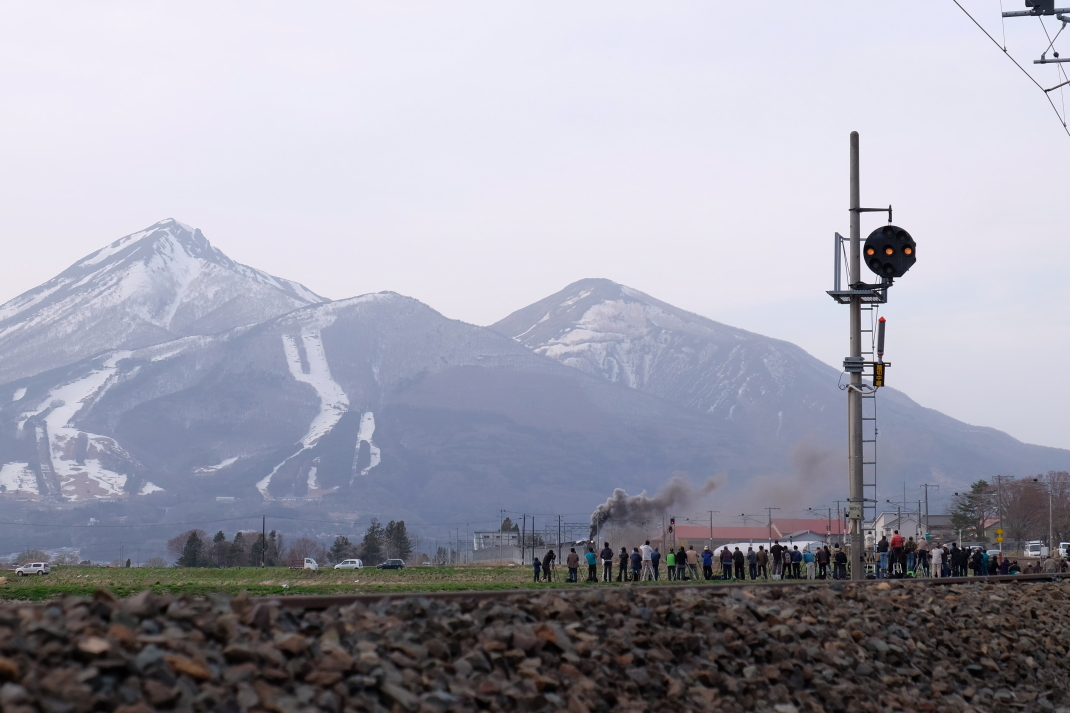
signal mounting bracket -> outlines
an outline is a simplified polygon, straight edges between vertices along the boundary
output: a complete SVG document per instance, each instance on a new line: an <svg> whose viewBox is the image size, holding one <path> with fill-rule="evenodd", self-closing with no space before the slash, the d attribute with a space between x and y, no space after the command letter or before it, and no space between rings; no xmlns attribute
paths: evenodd
<svg viewBox="0 0 1070 713"><path fill-rule="evenodd" d="M860 213L871 212L888 212L888 222L892 224L892 205L890 205L886 208L849 208L849 212L856 212Z"/></svg>
<svg viewBox="0 0 1070 713"><path fill-rule="evenodd" d="M839 304L850 304L852 296L859 296L863 304L887 304L887 290L893 283L892 278L882 278L882 282L878 284L870 284L863 282L850 282L849 289L845 290L841 288L841 245L849 239L835 232L834 237L834 289L826 292ZM891 206L887 209L858 209L862 211L881 211L888 210L891 216ZM849 280L857 276L848 275Z"/></svg>

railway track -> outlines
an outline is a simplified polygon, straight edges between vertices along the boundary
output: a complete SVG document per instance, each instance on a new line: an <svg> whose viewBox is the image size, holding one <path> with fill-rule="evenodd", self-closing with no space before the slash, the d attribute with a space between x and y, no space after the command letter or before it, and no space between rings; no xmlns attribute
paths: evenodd
<svg viewBox="0 0 1070 713"><path fill-rule="evenodd" d="M793 589L801 587L841 587L845 585L878 586L883 583L913 587L934 586L948 586L956 584L997 583L1057 583L1063 581L1063 575L1042 573L980 577L914 578L852 581L848 580L803 580L752 582L723 584L715 583L700 583L684 585L636 585L628 588L612 587L604 591L673 591L703 589L714 595L728 595L732 590L753 588L770 589ZM561 594L572 592L588 592L595 588L585 586L573 588L548 588L544 590L523 589L501 590L474 590L439 592L392 592L346 595L310 595L276 596L253 598L257 602L270 603L283 608L322 610L359 603L369 604L396 599L426 598L441 601L478 601L502 599L551 592Z"/></svg>

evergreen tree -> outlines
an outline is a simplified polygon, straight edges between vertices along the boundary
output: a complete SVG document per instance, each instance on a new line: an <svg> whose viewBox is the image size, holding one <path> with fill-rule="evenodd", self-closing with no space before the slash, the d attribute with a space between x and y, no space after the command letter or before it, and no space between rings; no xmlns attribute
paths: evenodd
<svg viewBox="0 0 1070 713"><path fill-rule="evenodd" d="M519 525L513 523L509 517L507 517L502 521L501 532L519 532Z"/></svg>
<svg viewBox="0 0 1070 713"><path fill-rule="evenodd" d="M388 557L391 558L408 559L412 553L413 547L408 535L404 521L390 521L387 525L383 532L384 548Z"/></svg>
<svg viewBox="0 0 1070 713"><path fill-rule="evenodd" d="M257 567L261 566L265 548L265 540L263 535L258 533L253 543L249 549L248 560L249 566Z"/></svg>
<svg viewBox="0 0 1070 713"><path fill-rule="evenodd" d="M227 564L230 566L243 566L248 563L248 554L243 533L239 531L236 534L228 550Z"/></svg>
<svg viewBox="0 0 1070 713"><path fill-rule="evenodd" d="M216 567L226 567L229 555L229 545L226 540L224 532L219 530L213 538L213 542L210 554L211 566Z"/></svg>
<svg viewBox="0 0 1070 713"><path fill-rule="evenodd" d="M365 534L360 547L360 556L365 565L374 565L383 561L384 539L384 531L377 519L373 518Z"/></svg>
<svg viewBox="0 0 1070 713"><path fill-rule="evenodd" d="M265 565L271 567L283 564L285 555L285 548L282 534L272 530L268 535L265 557Z"/></svg>
<svg viewBox="0 0 1070 713"><path fill-rule="evenodd" d="M340 562L351 557L353 553L354 547L347 537L339 535L332 545L329 551L329 561L335 563Z"/></svg>
<svg viewBox="0 0 1070 713"><path fill-rule="evenodd" d="M994 513L993 500L991 496L989 484L984 479L976 481L972 484L969 492L959 494L953 500L954 506L951 516L952 526L957 530L962 530L964 539L969 538L974 541L983 542L987 541L986 526Z"/></svg>
<svg viewBox="0 0 1070 713"><path fill-rule="evenodd" d="M199 567L204 565L204 545L201 539L196 532L192 532L187 540L181 557L176 564L181 567Z"/></svg>

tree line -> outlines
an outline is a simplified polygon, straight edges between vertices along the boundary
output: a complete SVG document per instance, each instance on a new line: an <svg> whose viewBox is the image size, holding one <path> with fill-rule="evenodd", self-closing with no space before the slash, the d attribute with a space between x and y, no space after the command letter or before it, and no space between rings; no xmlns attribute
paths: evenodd
<svg viewBox="0 0 1070 713"><path fill-rule="evenodd" d="M995 527L1002 527L1005 544L1049 539L1049 526L1053 542L1047 544L1054 547L1060 542L1070 541L1070 473L1063 471L1051 471L1044 474L1013 479L1005 478L998 482L981 479L971 484L969 490L954 496L951 515L952 527L961 531L964 541L993 542L996 536Z"/></svg>
<svg viewBox="0 0 1070 713"><path fill-rule="evenodd" d="M230 541L222 530L210 537L204 530L192 529L168 540L167 549L178 567L208 567L213 568L251 566L302 566L305 558L311 558L322 564L333 564L349 558L360 558L365 565L375 565L387 559L396 558L406 560L412 556L414 547L403 521L390 521L385 527L373 518L360 543L356 545L343 535L338 535L329 549L310 537L301 537L288 544L282 534L272 529L265 538L263 533L238 531Z"/></svg>

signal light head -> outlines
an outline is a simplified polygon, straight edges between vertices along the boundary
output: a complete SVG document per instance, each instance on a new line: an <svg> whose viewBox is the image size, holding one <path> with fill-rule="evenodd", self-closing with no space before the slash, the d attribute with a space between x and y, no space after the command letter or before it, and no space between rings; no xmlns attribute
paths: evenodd
<svg viewBox="0 0 1070 713"><path fill-rule="evenodd" d="M867 267L881 277L893 278L901 277L916 261L916 243L906 230L893 225L885 225L872 232L866 239L864 249Z"/></svg>

